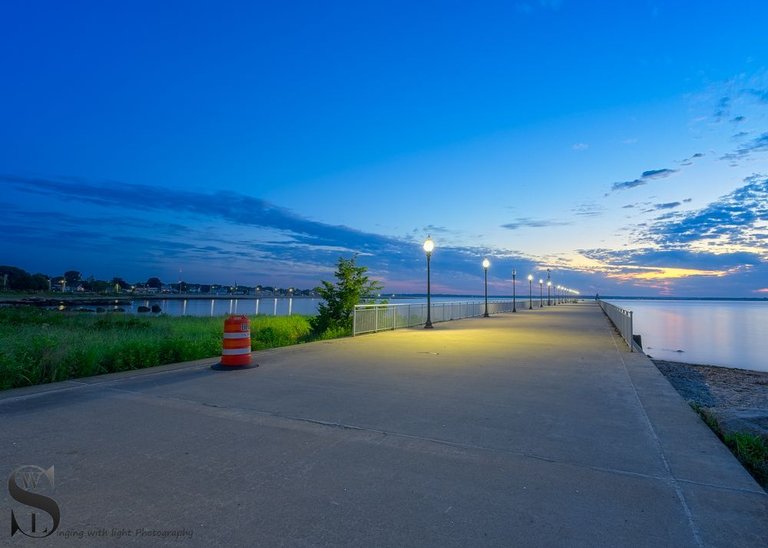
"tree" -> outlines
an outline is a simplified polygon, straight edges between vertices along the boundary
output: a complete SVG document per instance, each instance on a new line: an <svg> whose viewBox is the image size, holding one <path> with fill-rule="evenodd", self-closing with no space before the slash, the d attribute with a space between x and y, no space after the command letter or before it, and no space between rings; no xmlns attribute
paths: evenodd
<svg viewBox="0 0 768 548"><path fill-rule="evenodd" d="M152 288L158 289L158 290L162 288L162 284L161 280L157 277L151 277L147 280L146 285L147 287Z"/></svg>
<svg viewBox="0 0 768 548"><path fill-rule="evenodd" d="M110 282L112 287L114 288L116 292L130 288L130 286L125 280L120 277L113 277L112 281Z"/></svg>
<svg viewBox="0 0 768 548"><path fill-rule="evenodd" d="M67 286L74 288L78 285L81 280L81 272L72 270L64 273L64 277Z"/></svg>
<svg viewBox="0 0 768 548"><path fill-rule="evenodd" d="M30 289L37 291L47 291L49 288L49 277L41 273L37 273L31 276L31 282Z"/></svg>
<svg viewBox="0 0 768 548"><path fill-rule="evenodd" d="M362 298L381 290L383 286L379 282L370 280L365 274L368 268L355 265L356 255L349 259L340 257L337 263L337 269L334 275L337 280L335 284L324 280L316 290L323 300L318 307L318 315L311 319L311 325L314 332L319 334L331 329L339 329L349 332L352 328L354 306L358 304Z"/></svg>
<svg viewBox="0 0 768 548"><path fill-rule="evenodd" d="M106 293L112 288L115 286L110 286L109 282L102 280L95 280L90 284L91 290L97 293Z"/></svg>
<svg viewBox="0 0 768 548"><path fill-rule="evenodd" d="M0 266L0 288L7 290L28 290L32 288L32 276L26 271L17 267L11 266Z"/></svg>

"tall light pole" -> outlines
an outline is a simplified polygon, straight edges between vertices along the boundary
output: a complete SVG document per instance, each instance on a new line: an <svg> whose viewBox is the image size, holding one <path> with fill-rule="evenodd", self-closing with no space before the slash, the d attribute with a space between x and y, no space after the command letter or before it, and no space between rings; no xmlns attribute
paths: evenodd
<svg viewBox="0 0 768 548"><path fill-rule="evenodd" d="M529 286L529 310L532 310L532 285L533 275L529 274L528 276Z"/></svg>
<svg viewBox="0 0 768 548"><path fill-rule="evenodd" d="M513 283L513 312L516 312L516 271L514 268L512 273Z"/></svg>
<svg viewBox="0 0 768 548"><path fill-rule="evenodd" d="M548 267L547 272L547 277L548 297L548 306L551 306L550 293L551 281L550 274L550 270Z"/></svg>
<svg viewBox="0 0 768 548"><path fill-rule="evenodd" d="M543 306L543 279L539 279L540 291L540 308L544 307Z"/></svg>
<svg viewBox="0 0 768 548"><path fill-rule="evenodd" d="M423 248L426 254L427 268L427 319L424 328L433 328L431 320L431 284L430 261L434 246L434 242L432 241L430 235L423 244Z"/></svg>
<svg viewBox="0 0 768 548"><path fill-rule="evenodd" d="M488 306L488 289L487 278L488 270L490 263L488 259L484 257L482 264L484 269L484 273L485 303L485 308L484 317L489 317Z"/></svg>

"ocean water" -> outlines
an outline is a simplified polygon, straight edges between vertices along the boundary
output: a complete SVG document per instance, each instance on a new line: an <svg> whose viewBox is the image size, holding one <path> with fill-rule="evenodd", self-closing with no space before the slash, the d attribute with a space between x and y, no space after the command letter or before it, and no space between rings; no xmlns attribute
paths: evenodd
<svg viewBox="0 0 768 548"><path fill-rule="evenodd" d="M701 301L629 300L605 299L611 303L633 312L634 334L641 334L644 352L654 358L696 364L712 365L763 371L768 371L768 301Z"/></svg>

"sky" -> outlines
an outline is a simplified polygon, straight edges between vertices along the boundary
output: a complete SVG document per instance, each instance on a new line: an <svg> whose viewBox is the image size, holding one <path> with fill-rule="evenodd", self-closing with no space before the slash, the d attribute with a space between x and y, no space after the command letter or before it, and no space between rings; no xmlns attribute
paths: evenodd
<svg viewBox="0 0 768 548"><path fill-rule="evenodd" d="M133 2L5 0L0 9L0 263L55 276L72 269L102 279L178 281L310 288L332 278L338 258L354 256L389 293L424 293L427 265L421 245L429 234L436 244L431 260L433 292L453 294L483 293L482 258L489 258L489 294L510 295L513 268L521 282L528 274L579 290L584 294L684 297L768 297L768 41L765 37L768 6L764 1L539 0L511 1L167 1Z"/></svg>

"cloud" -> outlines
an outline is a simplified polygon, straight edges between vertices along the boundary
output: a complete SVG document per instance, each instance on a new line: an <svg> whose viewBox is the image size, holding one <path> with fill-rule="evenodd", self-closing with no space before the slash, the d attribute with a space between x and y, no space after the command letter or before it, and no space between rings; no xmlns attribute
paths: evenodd
<svg viewBox="0 0 768 548"><path fill-rule="evenodd" d="M588 202L579 205L571 210L575 215L583 217L594 217L602 215L606 209L600 205L593 202Z"/></svg>
<svg viewBox="0 0 768 548"><path fill-rule="evenodd" d="M541 219L535 219L525 217L519 218L512 222L500 226L507 229L514 230L528 228L538 228L554 226L564 226L572 223L562 221Z"/></svg>
<svg viewBox="0 0 768 548"><path fill-rule="evenodd" d="M76 178L58 179L0 175L0 181L10 192L34 195L35 199L16 203L46 204L49 208L8 207L0 222L0 232L15 235L12 243L5 247L7 260L17 258L19 266L38 270L33 261L39 261L43 269L74 268L100 276L120 275L129 279L146 279L149 275L175 276L181 264L190 281L206 282L228 280L235 276L258 283L278 281L301 287L312 287L331 274L337 257L358 254L361 264L370 268L371 275L384 281L390 291L421 291L424 258L420 238L387 236L312 220L272 203L237 192L210 193L118 182L95 182ZM536 262L517 251L476 246L447 245L444 238L436 238L434 285L444 291L471 290L480 278L482 256L490 256L494 263L494 278L500 277L514 265L521 270L533 269ZM430 226L437 234L443 227ZM533 220L531 224L540 226L542 222Z"/></svg>
<svg viewBox="0 0 768 548"><path fill-rule="evenodd" d="M739 123L745 121L746 119L746 117L742 115L740 115L733 118L732 118L731 122L735 123Z"/></svg>
<svg viewBox="0 0 768 548"><path fill-rule="evenodd" d="M679 161L678 163L683 166L689 166L693 165L695 159L697 159L703 157L704 155L703 153L699 153L697 152L691 156Z"/></svg>
<svg viewBox="0 0 768 548"><path fill-rule="evenodd" d="M724 116L728 115L730 109L731 101L732 101L730 97L724 96L719 99L716 105L714 115L715 119L719 121Z"/></svg>
<svg viewBox="0 0 768 548"><path fill-rule="evenodd" d="M650 227L647 236L650 240L663 247L686 245L696 242L713 241L722 246L757 247L768 229L768 178L760 175L754 175L743 180L746 184L700 210L659 220ZM763 254L767 251L762 246Z"/></svg>
<svg viewBox="0 0 768 548"><path fill-rule="evenodd" d="M736 160L743 159L755 153L768 151L768 132L766 132L746 143L742 145L733 152L724 155L720 159L727 160ZM737 134L739 137L741 134Z"/></svg>
<svg viewBox="0 0 768 548"><path fill-rule="evenodd" d="M744 90L744 92L756 98L762 102L768 103L768 89L758 89L752 88Z"/></svg>
<svg viewBox="0 0 768 548"><path fill-rule="evenodd" d="M612 183L611 191L625 190L644 185L653 180L662 179L670 176L677 172L678 170L663 168L664 169L659 169L644 171L639 178L629 181Z"/></svg>
<svg viewBox="0 0 768 548"><path fill-rule="evenodd" d="M586 257L616 266L631 267L645 267L710 271L725 271L744 266L759 264L761 260L758 254L746 252L719 253L696 251L685 249L660 249L648 247L630 250L596 249L580 251Z"/></svg>
<svg viewBox="0 0 768 548"><path fill-rule="evenodd" d="M673 202L671 202L654 204L654 210L662 210L673 209L679 207L681 204L681 202L677 201Z"/></svg>
<svg viewBox="0 0 768 548"><path fill-rule="evenodd" d="M577 143L571 146L574 151L583 151L588 149L589 148L589 144L585 143Z"/></svg>

